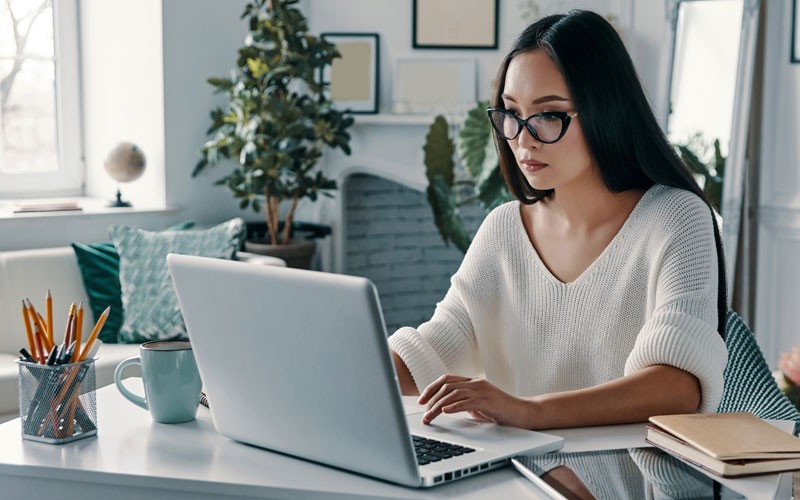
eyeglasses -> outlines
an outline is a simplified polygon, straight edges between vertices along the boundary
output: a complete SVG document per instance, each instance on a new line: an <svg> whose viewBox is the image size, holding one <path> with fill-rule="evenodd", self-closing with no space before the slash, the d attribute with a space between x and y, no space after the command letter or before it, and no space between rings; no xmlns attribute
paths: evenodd
<svg viewBox="0 0 800 500"><path fill-rule="evenodd" d="M577 112L570 113L551 111L543 112L532 115L525 119L520 118L508 110L489 107L487 111L491 124L500 136L507 140L512 140L518 137L524 126L536 140L545 144L551 144L557 142L564 136L573 117L578 116Z"/></svg>

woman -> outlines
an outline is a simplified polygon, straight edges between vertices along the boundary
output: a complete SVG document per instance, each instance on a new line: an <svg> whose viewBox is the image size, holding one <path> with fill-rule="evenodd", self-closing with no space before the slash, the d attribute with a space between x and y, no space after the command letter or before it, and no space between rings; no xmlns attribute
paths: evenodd
<svg viewBox="0 0 800 500"><path fill-rule="evenodd" d="M519 201L502 205L487 216L431 320L416 328L401 328L389 340L403 394L420 394L419 403L428 405L422 421L429 424L438 414L468 411L475 419L532 429L596 425L643 421L655 414L715 411L722 393L722 375L727 357L723 336L726 305L723 259L719 231L710 205L667 141L651 111L632 62L617 33L601 16L585 10L547 17L525 29L500 67L489 114L505 182Z"/></svg>

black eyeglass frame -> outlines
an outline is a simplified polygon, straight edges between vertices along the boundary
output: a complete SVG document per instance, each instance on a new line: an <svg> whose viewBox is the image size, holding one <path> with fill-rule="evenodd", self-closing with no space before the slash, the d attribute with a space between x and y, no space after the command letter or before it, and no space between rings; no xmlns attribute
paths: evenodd
<svg viewBox="0 0 800 500"><path fill-rule="evenodd" d="M523 128L527 129L536 140L544 144L552 144L559 141L566 133L572 118L578 115L577 110L571 113L556 111L547 111L534 114L524 119L520 118L513 113L505 109L488 107L486 111L491 124L495 131L503 138L507 140L514 140L519 136ZM561 130L557 138L551 141L543 140L536 131L529 123L529 120L541 117L550 117L560 119L562 124ZM503 131L499 129L497 125L492 118L492 113L500 113L516 120L518 127L517 132L511 137L506 137Z"/></svg>

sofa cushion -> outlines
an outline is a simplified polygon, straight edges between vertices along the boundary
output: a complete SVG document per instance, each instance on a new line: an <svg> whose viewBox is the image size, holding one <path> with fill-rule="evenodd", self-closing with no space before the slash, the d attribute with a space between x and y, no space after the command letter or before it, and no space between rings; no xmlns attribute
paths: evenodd
<svg viewBox="0 0 800 500"><path fill-rule="evenodd" d="M118 339L122 342L143 342L149 340L182 338L187 336L186 330L166 264L166 254L173 253L228 259L233 259L240 244L244 227L242 219L236 218L206 230L198 231L174 231L154 232L118 225L110 226L109 235L120 255L120 278L124 316Z"/></svg>
<svg viewBox="0 0 800 500"><path fill-rule="evenodd" d="M112 242L85 244L72 241L71 245L75 252L87 294L89 298L89 303L95 322L107 306L111 307L108 317L98 336L104 343L116 343L119 329L122 323L122 308L121 291L119 279L119 256Z"/></svg>
<svg viewBox="0 0 800 500"><path fill-rule="evenodd" d="M104 242L85 244L77 242L70 243L76 256L95 322L107 307L111 307L108 317L98 337L105 343L118 343L118 333L123 321L122 294L119 279L119 254L112 242ZM166 229L172 231L190 229L194 227L194 221L187 221Z"/></svg>

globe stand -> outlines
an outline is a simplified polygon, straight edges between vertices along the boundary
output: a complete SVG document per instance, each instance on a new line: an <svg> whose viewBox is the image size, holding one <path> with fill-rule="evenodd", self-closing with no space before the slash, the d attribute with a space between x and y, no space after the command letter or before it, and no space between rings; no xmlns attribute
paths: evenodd
<svg viewBox="0 0 800 500"><path fill-rule="evenodd" d="M116 194L116 200L109 203L107 207L130 207L132 206L130 202L124 201L122 199L121 192L119 188L118 187Z"/></svg>

